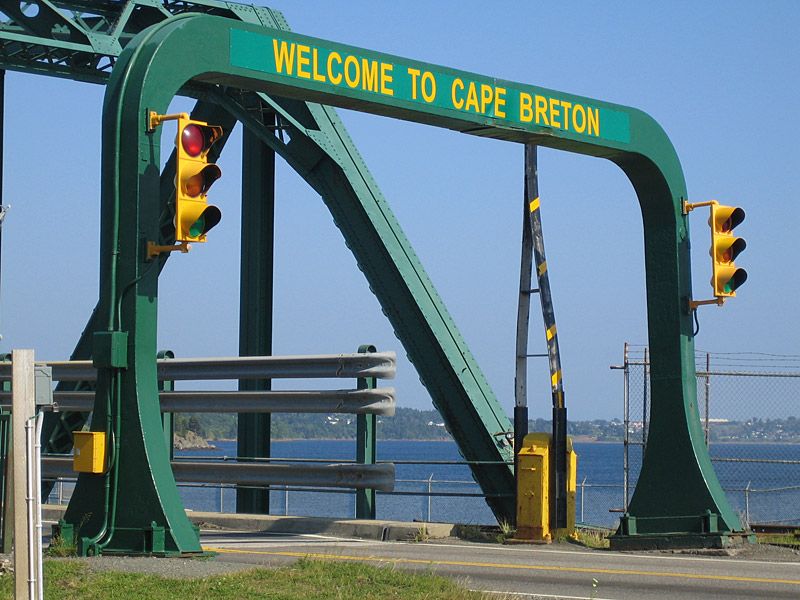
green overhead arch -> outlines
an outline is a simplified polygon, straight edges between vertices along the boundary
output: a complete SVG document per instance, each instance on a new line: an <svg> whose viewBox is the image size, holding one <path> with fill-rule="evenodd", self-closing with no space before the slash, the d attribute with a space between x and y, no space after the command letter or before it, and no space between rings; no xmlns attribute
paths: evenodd
<svg viewBox="0 0 800 600"><path fill-rule="evenodd" d="M199 553L199 541L186 518L171 473L161 425L156 378L158 271L147 259L147 242L161 243L159 224L160 129L149 130L148 112L163 113L181 88L219 103L255 131L258 127L236 101L238 89L257 91L275 97L275 109L306 134L281 145L260 132L322 196L433 399L466 457L510 459L508 420L386 203L374 190L368 174L347 151L352 146L328 107L308 105L298 108L298 101L310 101L409 120L487 137L533 144L605 158L620 166L632 182L640 203L644 226L648 322L651 353L652 413L647 449L639 481L622 528L623 537L703 534L742 530L718 482L705 447L697 411L691 314L688 303L691 295L688 225L681 206L687 195L679 160L666 134L652 118L639 110L514 82L510 82L212 16L186 15L153 26L138 35L121 55L107 87L103 118L101 293L93 356L99 372L93 429L104 429L109 413L118 450L108 493L101 478L82 474L65 520L81 527L82 550L164 553ZM514 507L502 492L512 490L513 477L507 464L494 464L473 470L497 516L511 513ZM326 136L315 130L327 118ZM127 348L127 361L119 360L121 347Z"/></svg>

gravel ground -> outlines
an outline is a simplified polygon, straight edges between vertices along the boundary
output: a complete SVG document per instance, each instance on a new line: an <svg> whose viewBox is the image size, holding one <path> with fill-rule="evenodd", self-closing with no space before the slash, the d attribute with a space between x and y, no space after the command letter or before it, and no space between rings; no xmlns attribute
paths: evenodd
<svg viewBox="0 0 800 600"><path fill-rule="evenodd" d="M225 561L215 557L189 559L179 558L131 557L103 556L90 558L62 558L53 560L64 560L84 562L92 572L112 571L130 573L143 573L161 576L172 579L191 578L200 578L238 572L247 570L251 570L255 567L250 564Z"/></svg>

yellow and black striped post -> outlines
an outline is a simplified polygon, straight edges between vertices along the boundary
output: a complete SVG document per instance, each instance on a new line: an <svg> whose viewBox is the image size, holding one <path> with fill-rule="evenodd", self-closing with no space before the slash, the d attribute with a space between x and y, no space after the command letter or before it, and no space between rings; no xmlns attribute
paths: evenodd
<svg viewBox="0 0 800 600"><path fill-rule="evenodd" d="M527 354L527 341L528 319L531 292L539 294L547 343L547 355L549 362L553 410L553 444L552 451L550 507L551 529L566 528L567 516L567 486L566 473L567 419L557 332L545 254L540 209L541 202L538 191L538 173L536 145L525 145L525 216L523 231L523 241L517 333L517 362L515 394L515 438L525 434L518 422L525 415L525 429L527 429L527 408L525 383L526 375L525 359L530 356L542 356ZM531 269L535 266L538 288L531 289Z"/></svg>

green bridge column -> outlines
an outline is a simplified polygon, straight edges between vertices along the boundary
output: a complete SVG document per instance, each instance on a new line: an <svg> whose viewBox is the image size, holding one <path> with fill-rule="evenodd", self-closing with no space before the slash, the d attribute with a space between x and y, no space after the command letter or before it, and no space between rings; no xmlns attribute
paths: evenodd
<svg viewBox="0 0 800 600"><path fill-rule="evenodd" d="M242 211L239 352L240 356L272 355L273 307L274 218L275 200L275 153L248 129L244 129L242 156ZM263 413L238 415L237 456L265 458L270 457L271 415ZM269 489L237 488L236 513L269 513ZM239 390L256 391L271 389L271 380L240 380ZM265 117L264 127L273 127L275 120L274 113Z"/></svg>

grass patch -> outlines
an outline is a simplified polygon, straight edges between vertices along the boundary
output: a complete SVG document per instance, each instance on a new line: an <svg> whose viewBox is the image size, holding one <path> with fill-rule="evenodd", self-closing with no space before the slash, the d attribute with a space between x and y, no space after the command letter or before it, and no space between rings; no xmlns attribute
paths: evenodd
<svg viewBox="0 0 800 600"><path fill-rule="evenodd" d="M380 567L356 563L314 561L302 559L291 566L277 569L258 569L226 575L194 579L170 579L153 575L113 572L92 573L84 562L65 560L49 560L45 562L45 595L48 600L104 600L116 598L138 598L150 600L173 600L177 597L186 598L230 600L248 599L293 600L300 598L315 600L412 599L442 600L481 599L481 594L467 591L448 579L431 574L413 574L390 566ZM0 599L13 598L13 576L3 574L0 578Z"/></svg>
<svg viewBox="0 0 800 600"><path fill-rule="evenodd" d="M756 538L758 543L789 547L795 549L800 549L800 530L793 533L778 534L766 533L757 533Z"/></svg>
<svg viewBox="0 0 800 600"><path fill-rule="evenodd" d="M612 531L599 528L576 528L574 537L572 538L574 542L586 547L596 549L608 549L610 545L608 538Z"/></svg>
<svg viewBox="0 0 800 600"><path fill-rule="evenodd" d="M71 557L77 555L77 548L74 542L69 541L59 534L52 538L48 546L44 551L46 556L57 557Z"/></svg>

